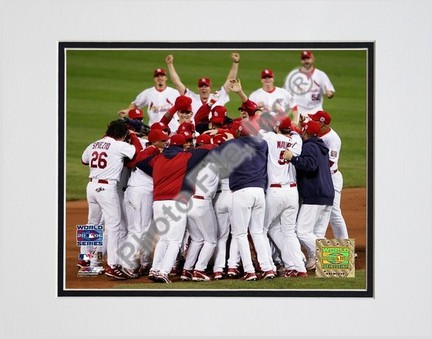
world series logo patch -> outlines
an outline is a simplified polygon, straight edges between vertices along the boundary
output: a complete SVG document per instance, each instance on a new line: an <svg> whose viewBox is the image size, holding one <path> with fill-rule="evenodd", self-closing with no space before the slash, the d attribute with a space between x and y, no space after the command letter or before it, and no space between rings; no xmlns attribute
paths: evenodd
<svg viewBox="0 0 432 339"><path fill-rule="evenodd" d="M334 277L338 278L345 277L355 277L355 239L316 239L316 277L321 278L330 278Z"/></svg>
<svg viewBox="0 0 432 339"><path fill-rule="evenodd" d="M92 225L86 224L88 225L76 225L76 240L77 246L103 246L103 225Z"/></svg>

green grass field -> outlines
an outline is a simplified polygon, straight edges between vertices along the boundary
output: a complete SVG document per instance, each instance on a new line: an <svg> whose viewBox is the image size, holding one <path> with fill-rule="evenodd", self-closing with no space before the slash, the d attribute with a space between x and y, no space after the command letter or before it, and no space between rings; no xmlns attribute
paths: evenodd
<svg viewBox="0 0 432 339"><path fill-rule="evenodd" d="M307 277L297 278L277 278L269 280L245 281L234 279L225 279L220 281L198 282L186 282L178 281L171 284L150 283L136 284L130 284L120 283L115 288L124 289L191 289L195 290L202 289L227 289L232 290L249 289L270 290L268 289L283 290L295 290L299 289L304 290L364 290L366 285L366 273L364 269L355 271L355 277L351 278L317 278L313 275Z"/></svg>
<svg viewBox="0 0 432 339"><path fill-rule="evenodd" d="M198 77L207 76L213 80L213 90L217 89L224 83L231 65L230 50L68 50L66 56L66 120L66 200L85 199L85 189L88 178L88 168L81 164L81 155L86 146L102 136L109 121L116 119L118 110L126 107L143 89L153 86L153 70L158 67L166 68L165 55L174 54L176 68L184 84L195 91ZM326 51L314 51L316 61L315 65L327 73L336 89L335 98L324 101L324 107L332 116L332 125L342 139L342 148L339 166L344 176L344 187L362 187L366 186L366 51L362 50L330 50ZM260 72L265 68L271 68L275 74L275 85L281 87L288 72L300 64L299 51L277 50L235 50L242 55L238 75L247 94L260 87ZM240 101L237 95L230 94L231 100L226 106L231 117L236 117Z"/></svg>

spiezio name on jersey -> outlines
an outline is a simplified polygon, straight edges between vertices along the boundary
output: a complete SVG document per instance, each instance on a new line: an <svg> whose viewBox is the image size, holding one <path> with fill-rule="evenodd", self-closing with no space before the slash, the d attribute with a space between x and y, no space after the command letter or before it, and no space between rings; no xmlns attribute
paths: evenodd
<svg viewBox="0 0 432 339"><path fill-rule="evenodd" d="M92 148L95 149L95 148L108 150L110 147L111 143L105 142L97 142L93 143L93 144Z"/></svg>

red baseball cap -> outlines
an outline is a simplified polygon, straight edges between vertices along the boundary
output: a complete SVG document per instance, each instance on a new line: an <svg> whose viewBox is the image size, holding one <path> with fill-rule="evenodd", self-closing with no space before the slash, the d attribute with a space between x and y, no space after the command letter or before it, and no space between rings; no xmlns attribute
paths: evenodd
<svg viewBox="0 0 432 339"><path fill-rule="evenodd" d="M186 145L186 139L184 135L182 134L175 134L171 136L170 141L170 145L183 146L185 143Z"/></svg>
<svg viewBox="0 0 432 339"><path fill-rule="evenodd" d="M132 119L143 119L143 113L141 109L137 108L129 110L128 115L129 118Z"/></svg>
<svg viewBox="0 0 432 339"><path fill-rule="evenodd" d="M247 101L243 103L241 107L247 112L249 116L254 116L255 112L259 109L256 103L250 100L247 100Z"/></svg>
<svg viewBox="0 0 432 339"><path fill-rule="evenodd" d="M159 75L165 75L167 74L165 70L165 69L162 68L158 68L154 70L154 77L155 77Z"/></svg>
<svg viewBox="0 0 432 339"><path fill-rule="evenodd" d="M192 141L194 138L192 132L186 131L180 131L182 132L177 133L182 135L184 136L186 141L189 142L187 141Z"/></svg>
<svg viewBox="0 0 432 339"><path fill-rule="evenodd" d="M198 87L201 87L205 85L206 86L211 87L211 80L208 78L200 78L198 81Z"/></svg>
<svg viewBox="0 0 432 339"><path fill-rule="evenodd" d="M156 130L154 129L161 130L167 132L169 132L169 128L165 123L161 122L156 122L152 124L150 128L152 130Z"/></svg>
<svg viewBox="0 0 432 339"><path fill-rule="evenodd" d="M314 114L309 114L309 117L314 121L320 122L326 124L324 125L329 125L331 121L331 117L329 113L325 111L318 111Z"/></svg>
<svg viewBox="0 0 432 339"><path fill-rule="evenodd" d="M303 123L302 124L302 131L306 131L306 133L316 136L318 136L319 133L321 128L318 122L311 120L308 121Z"/></svg>
<svg viewBox="0 0 432 339"><path fill-rule="evenodd" d="M312 52L308 50L305 50L301 52L301 59L303 59L312 58L313 56Z"/></svg>
<svg viewBox="0 0 432 339"><path fill-rule="evenodd" d="M196 144L211 144L211 137L207 134L203 134L199 135L196 139Z"/></svg>
<svg viewBox="0 0 432 339"><path fill-rule="evenodd" d="M211 111L212 115L210 120L212 123L221 124L221 125L224 123L227 112L226 108L223 106L214 106Z"/></svg>
<svg viewBox="0 0 432 339"><path fill-rule="evenodd" d="M235 138L238 131L241 131L241 121L240 119L238 120L234 120L231 125L229 133L233 134Z"/></svg>
<svg viewBox="0 0 432 339"><path fill-rule="evenodd" d="M195 125L192 123L188 122L184 122L180 124L177 130L177 133L181 133L182 132L187 131L191 133L195 132Z"/></svg>
<svg viewBox="0 0 432 339"><path fill-rule="evenodd" d="M280 121L279 125L279 129L292 129L291 122L290 118L289 117L285 117Z"/></svg>
<svg viewBox="0 0 432 339"><path fill-rule="evenodd" d="M218 145L219 145L223 144L226 140L224 139L224 135L220 134L216 134L218 135L214 135L212 139L212 143Z"/></svg>
<svg viewBox="0 0 432 339"><path fill-rule="evenodd" d="M261 73L261 78L272 77L274 77L274 74L272 70L270 69L264 69Z"/></svg>
<svg viewBox="0 0 432 339"><path fill-rule="evenodd" d="M153 143L153 142L161 140L162 141L166 141L169 139L168 135L161 130L157 129L153 129L155 130L151 130L148 135L148 141Z"/></svg>

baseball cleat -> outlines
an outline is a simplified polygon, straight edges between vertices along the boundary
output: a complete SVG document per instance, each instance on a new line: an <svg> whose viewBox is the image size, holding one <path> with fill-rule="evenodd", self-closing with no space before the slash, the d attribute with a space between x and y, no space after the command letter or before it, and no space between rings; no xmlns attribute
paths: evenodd
<svg viewBox="0 0 432 339"><path fill-rule="evenodd" d="M175 265L173 268L172 266L171 272L170 270L169 276L175 276L179 275L179 271L177 267Z"/></svg>
<svg viewBox="0 0 432 339"><path fill-rule="evenodd" d="M286 270L283 276L284 277L288 278L291 277L304 277L308 276L308 273L306 272L300 272L296 270Z"/></svg>
<svg viewBox="0 0 432 339"><path fill-rule="evenodd" d="M211 279L210 277L206 275L204 271L202 271L194 270L192 280L195 281L210 281Z"/></svg>
<svg viewBox="0 0 432 339"><path fill-rule="evenodd" d="M314 257L310 258L309 258L306 265L306 268L308 271L315 270L316 266L316 258Z"/></svg>
<svg viewBox="0 0 432 339"><path fill-rule="evenodd" d="M262 273L262 279L273 279L275 276L275 274L273 270L268 270L270 271L266 271Z"/></svg>
<svg viewBox="0 0 432 339"><path fill-rule="evenodd" d="M168 284L172 283L167 274L164 274L159 272L155 276L155 282L164 283L168 283Z"/></svg>
<svg viewBox="0 0 432 339"><path fill-rule="evenodd" d="M131 279L135 279L139 278L138 269L135 270L123 267L122 266L122 271Z"/></svg>
<svg viewBox="0 0 432 339"><path fill-rule="evenodd" d="M160 272L157 270L150 269L148 276L148 280L149 279L153 281L156 281L156 275Z"/></svg>
<svg viewBox="0 0 432 339"><path fill-rule="evenodd" d="M114 278L118 280L124 280L128 279L128 277L123 271L120 265L115 265L112 267L108 265L106 269L105 274L106 276Z"/></svg>
<svg viewBox="0 0 432 339"><path fill-rule="evenodd" d="M223 272L219 272L221 271L217 272L214 272L213 275L213 279L215 280L219 280L223 279Z"/></svg>
<svg viewBox="0 0 432 339"><path fill-rule="evenodd" d="M251 273L246 273L242 278L242 280L249 281L256 281L257 279L257 277L255 273L253 272L249 272Z"/></svg>
<svg viewBox="0 0 432 339"><path fill-rule="evenodd" d="M233 278L239 278L240 274L240 271L236 268L228 268L227 272L228 276L228 277Z"/></svg>
<svg viewBox="0 0 432 339"><path fill-rule="evenodd" d="M193 271L191 270L187 270L183 269L180 279L183 281L191 281L193 277Z"/></svg>

